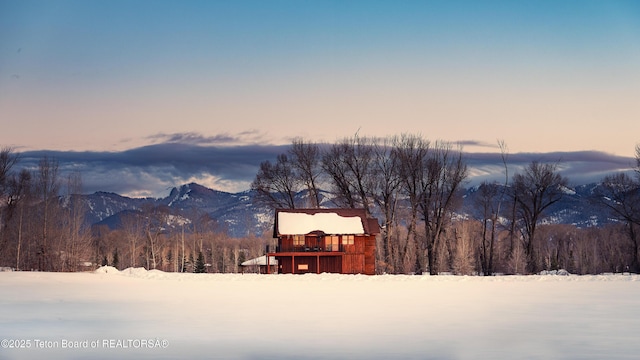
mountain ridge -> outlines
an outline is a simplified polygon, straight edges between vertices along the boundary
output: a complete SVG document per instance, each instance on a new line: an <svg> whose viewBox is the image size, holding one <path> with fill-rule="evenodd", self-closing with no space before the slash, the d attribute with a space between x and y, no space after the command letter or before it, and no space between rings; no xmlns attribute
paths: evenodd
<svg viewBox="0 0 640 360"><path fill-rule="evenodd" d="M140 211L146 206L164 206L174 214L179 214L191 221L190 217L206 214L227 230L231 237L242 237L252 235L259 236L272 227L273 208L261 205L254 201L255 191L248 190L236 193L232 193L208 188L202 185L192 182L171 189L165 198L131 198L114 193L100 191L86 195L73 195L88 209L85 221L86 226L106 225L113 230L121 225L120 217L130 211ZM548 223L563 224L570 224L580 227L598 226L612 222L605 210L593 205L591 197L598 184L592 183L567 189L561 201L551 206L544 221ZM463 215L474 218L481 218L477 204L478 198L478 187L472 187L465 190L462 207L457 211ZM296 195L301 199L307 195L303 191Z"/></svg>

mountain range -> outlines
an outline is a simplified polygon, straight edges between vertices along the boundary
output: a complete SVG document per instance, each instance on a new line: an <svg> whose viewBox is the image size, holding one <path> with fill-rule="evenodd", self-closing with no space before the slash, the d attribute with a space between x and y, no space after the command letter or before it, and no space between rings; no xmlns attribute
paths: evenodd
<svg viewBox="0 0 640 360"><path fill-rule="evenodd" d="M172 189L167 197L161 198L131 198L108 192L97 192L86 195L74 195L87 210L85 221L87 226L105 225L112 229L120 228L122 216L128 212L140 210L147 205L155 206L162 205L170 209L172 213L177 214L191 222L190 216L199 216L204 212L226 229L231 237L242 237L250 235L260 235L272 228L273 209L254 202L255 192L251 191L232 193L214 190L195 183L190 183ZM550 207L544 221L548 223L563 224L572 224L579 227L597 226L612 222L606 211L592 203L592 195L598 184L593 183L565 190L565 194L561 200ZM459 210L461 215L479 219L481 215L478 203L478 187L473 187L465 190L463 205ZM306 193L302 192L297 195L303 198Z"/></svg>
<svg viewBox="0 0 640 360"><path fill-rule="evenodd" d="M226 229L231 237L243 237L251 234L260 235L271 226L271 218L270 211L267 207L254 204L254 193L250 191L231 193L210 189L195 183L190 183L172 189L167 197L161 198L131 198L108 192L97 192L86 195L75 195L74 203L80 203L82 207L86 209L85 226L96 226L105 225L112 229L118 229L121 225L121 220L124 215L133 211L140 211L146 206L166 206L172 214L178 214L189 223L204 212ZM180 222L167 225L175 227L179 226Z"/></svg>

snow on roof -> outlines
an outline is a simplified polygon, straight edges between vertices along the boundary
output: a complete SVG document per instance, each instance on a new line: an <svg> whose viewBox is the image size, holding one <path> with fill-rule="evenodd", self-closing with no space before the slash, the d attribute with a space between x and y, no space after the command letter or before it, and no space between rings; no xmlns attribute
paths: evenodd
<svg viewBox="0 0 640 360"><path fill-rule="evenodd" d="M327 234L365 234L361 217L357 216L341 216L334 212L319 213L311 214L295 212L278 212L278 232L281 234L291 235L300 234L307 234L316 231L321 231Z"/></svg>
<svg viewBox="0 0 640 360"><path fill-rule="evenodd" d="M267 266L266 255L264 255L259 257L252 259L246 261L241 264L243 266ZM269 259L269 265L278 265L278 262L275 257L271 256Z"/></svg>

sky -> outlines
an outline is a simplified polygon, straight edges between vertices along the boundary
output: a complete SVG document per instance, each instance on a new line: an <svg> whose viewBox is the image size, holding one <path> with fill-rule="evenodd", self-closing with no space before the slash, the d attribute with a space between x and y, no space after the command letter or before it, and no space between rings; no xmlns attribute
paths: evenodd
<svg viewBox="0 0 640 360"><path fill-rule="evenodd" d="M54 151L59 155L123 156L157 146L199 146L205 150L273 148L290 143L294 137L321 142L333 142L356 133L368 136L389 136L404 133L419 134L431 140L462 142L467 152L497 152L496 139L504 140L512 153L537 153L594 151L629 158L640 139L640 2L634 1L286 1L204 1L0 0L0 144L24 152Z"/></svg>

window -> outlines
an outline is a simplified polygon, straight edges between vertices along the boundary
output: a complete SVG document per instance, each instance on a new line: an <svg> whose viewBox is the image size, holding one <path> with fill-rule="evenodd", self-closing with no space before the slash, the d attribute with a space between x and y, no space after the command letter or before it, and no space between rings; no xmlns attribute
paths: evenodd
<svg viewBox="0 0 640 360"><path fill-rule="evenodd" d="M342 245L353 245L354 243L354 235L343 235L342 238Z"/></svg>
<svg viewBox="0 0 640 360"><path fill-rule="evenodd" d="M329 235L325 237L326 251L339 251L339 236L335 235Z"/></svg>
<svg viewBox="0 0 640 360"><path fill-rule="evenodd" d="M298 264L297 269L298 270L306 271L309 270L309 265L307 264Z"/></svg>
<svg viewBox="0 0 640 360"><path fill-rule="evenodd" d="M296 246L303 246L305 243L305 236L303 235L293 235L293 245Z"/></svg>

